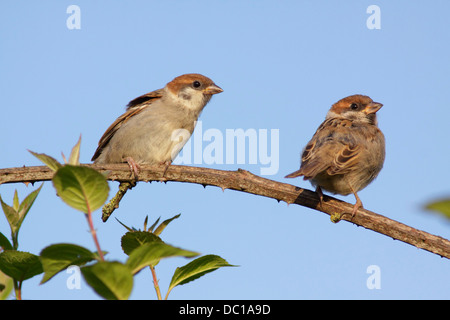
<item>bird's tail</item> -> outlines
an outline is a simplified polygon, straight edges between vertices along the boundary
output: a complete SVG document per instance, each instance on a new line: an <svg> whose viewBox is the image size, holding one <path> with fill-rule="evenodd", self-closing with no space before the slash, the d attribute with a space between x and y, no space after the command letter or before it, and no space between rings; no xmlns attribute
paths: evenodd
<svg viewBox="0 0 450 320"><path fill-rule="evenodd" d="M298 177L303 175L304 174L300 171L302 170L298 170L296 171L291 173L285 176L285 178L293 178Z"/></svg>

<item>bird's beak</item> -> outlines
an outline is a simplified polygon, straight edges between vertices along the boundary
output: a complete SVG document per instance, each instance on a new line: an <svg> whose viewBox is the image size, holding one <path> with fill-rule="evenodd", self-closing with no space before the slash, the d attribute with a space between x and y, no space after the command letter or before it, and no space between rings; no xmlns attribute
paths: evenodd
<svg viewBox="0 0 450 320"><path fill-rule="evenodd" d="M372 103L368 104L364 110L365 113L368 114L373 114L377 112L383 105L383 104L376 102L370 102Z"/></svg>
<svg viewBox="0 0 450 320"><path fill-rule="evenodd" d="M209 95L217 94L223 92L223 89L214 84L207 87L203 90L203 93Z"/></svg>

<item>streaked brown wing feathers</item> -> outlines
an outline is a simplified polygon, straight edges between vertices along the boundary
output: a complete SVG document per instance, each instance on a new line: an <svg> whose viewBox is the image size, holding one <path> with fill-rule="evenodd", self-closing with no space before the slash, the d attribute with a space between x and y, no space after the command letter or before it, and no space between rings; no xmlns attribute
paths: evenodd
<svg viewBox="0 0 450 320"><path fill-rule="evenodd" d="M330 175L343 174L349 172L357 160L360 148L346 138L342 141L336 139L335 131L337 127L351 127L351 120L331 118L326 120L321 124L313 137L304 150L302 156L302 162L301 167L298 173L304 176L305 180L312 178L321 172L325 171Z"/></svg>
<svg viewBox="0 0 450 320"><path fill-rule="evenodd" d="M95 152L91 160L91 161L95 161L100 155L102 151L106 146L117 131L125 122L133 116L139 113L147 107L153 102L157 99L162 98L162 89L160 89L140 96L129 102L127 106L127 111L116 119L105 132L99 141L98 147Z"/></svg>

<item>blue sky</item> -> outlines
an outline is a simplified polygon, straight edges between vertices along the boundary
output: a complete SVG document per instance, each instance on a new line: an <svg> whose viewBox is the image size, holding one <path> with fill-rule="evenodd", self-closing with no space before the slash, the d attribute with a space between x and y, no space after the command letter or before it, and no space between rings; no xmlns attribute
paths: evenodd
<svg viewBox="0 0 450 320"><path fill-rule="evenodd" d="M357 93L368 95L385 106L379 112L379 124L387 140L385 166L376 180L359 194L365 208L411 226L446 238L450 238L450 222L423 210L424 203L449 194L449 107L448 90L450 83L448 1L243 1L10 1L0 2L0 42L1 168L41 165L26 149L46 153L61 160L61 151L67 155L82 134L81 162L88 164L103 132L123 111L129 101L142 94L162 87L176 76L192 72L201 73L213 79L225 91L213 98L200 117L203 133L211 129L224 135L228 129L279 130L279 168L277 173L266 177L312 189L308 181L283 179L285 175L298 168L300 151L309 140L333 103L346 96ZM169 297L176 299L450 299L449 262L435 255L345 222L332 224L327 215L306 208L234 191L191 184L171 183L141 183L127 194L114 216L126 224L140 228L146 215L152 220L182 214L162 234L163 240L173 245L207 254L218 254L239 268L223 268L196 281L174 289ZM66 206L56 195L50 182L46 182L20 232L20 249L37 254L48 244L64 242L74 243L95 250L83 215ZM41 275L24 282L23 299L98 299L97 295L83 282L80 290L69 290L66 285L68 274L62 273L44 285L38 285ZM120 238L126 230L113 219L102 224L99 210L94 219L101 245L110 260L126 261L120 246ZM150 272L142 271L136 279L131 299L155 299ZM164 295L176 267L188 263L185 258L162 261L156 269ZM227 170L242 168L260 175L261 162L254 163L207 164L194 165ZM21 200L38 186L0 185L0 195L11 204L14 189L18 189ZM366 24L370 4L380 7L381 29L368 29ZM66 21L71 15L65 12L71 4L80 7L80 29L68 29ZM369 289L367 267L379 266L381 289ZM0 232L9 235L6 219L0 216ZM337 197L354 204L354 196ZM113 192L118 183L110 183Z"/></svg>

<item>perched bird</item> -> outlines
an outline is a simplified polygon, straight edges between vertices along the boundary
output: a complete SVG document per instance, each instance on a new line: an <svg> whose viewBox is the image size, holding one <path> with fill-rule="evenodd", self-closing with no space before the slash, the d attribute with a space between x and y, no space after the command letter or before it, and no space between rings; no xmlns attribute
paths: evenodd
<svg viewBox="0 0 450 320"><path fill-rule="evenodd" d="M370 97L363 95L353 95L342 99L333 105L327 114L325 119L302 152L300 169L286 176L286 178L291 178L302 176L304 180L309 180L319 194L321 203L323 198L322 189L335 194L347 195L351 193L355 196L356 202L352 211L352 218L363 204L356 193L364 188L376 178L383 166L385 155L385 139L377 124L376 112L382 107L381 103L374 102Z"/></svg>
<svg viewBox="0 0 450 320"><path fill-rule="evenodd" d="M101 138L92 160L97 164L116 163L128 162L133 172L137 177L140 164L166 164L166 169L181 150L193 131L197 120L200 114L213 95L224 91L210 79L200 74L184 74L174 79L163 88L143 95L132 100L127 106L126 112L122 115L109 127Z"/></svg>

